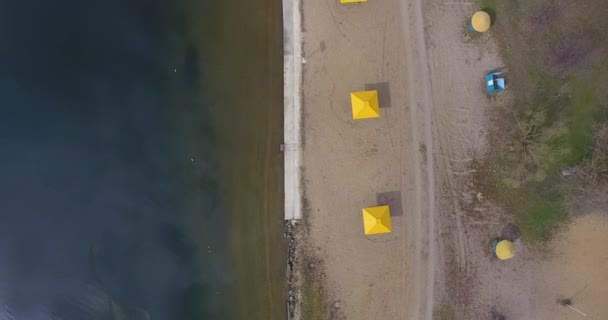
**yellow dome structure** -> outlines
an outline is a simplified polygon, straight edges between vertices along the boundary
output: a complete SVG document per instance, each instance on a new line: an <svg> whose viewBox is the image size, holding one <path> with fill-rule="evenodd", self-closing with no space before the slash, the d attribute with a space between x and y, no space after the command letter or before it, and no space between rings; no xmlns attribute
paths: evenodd
<svg viewBox="0 0 608 320"><path fill-rule="evenodd" d="M352 111L353 119L357 119L376 118L380 117L380 114L378 98L378 94L376 90L370 91L351 92L351 99Z"/></svg>
<svg viewBox="0 0 608 320"><path fill-rule="evenodd" d="M367 0L340 0L340 3L350 3L363 2L367 2Z"/></svg>
<svg viewBox="0 0 608 320"><path fill-rule="evenodd" d="M471 26L474 31L481 32L485 32L490 28L491 24L491 19L490 15L486 12L484 11L478 11L476 12L475 12L471 19Z"/></svg>
<svg viewBox="0 0 608 320"><path fill-rule="evenodd" d="M390 210L389 206L378 206L374 207L362 208L364 230L365 235L388 233L392 231L391 221L390 214Z"/></svg>
<svg viewBox="0 0 608 320"><path fill-rule="evenodd" d="M501 260L506 260L512 258L515 254L515 247L511 241L505 240L501 240L496 246L496 256Z"/></svg>

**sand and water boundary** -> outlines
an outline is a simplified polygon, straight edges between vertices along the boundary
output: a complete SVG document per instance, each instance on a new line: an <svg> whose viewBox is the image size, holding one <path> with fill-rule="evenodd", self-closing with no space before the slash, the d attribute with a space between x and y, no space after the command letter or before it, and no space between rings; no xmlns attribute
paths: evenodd
<svg viewBox="0 0 608 320"><path fill-rule="evenodd" d="M302 49L303 45L302 40L301 5L299 0L282 0L283 12L283 43L284 65L283 73L284 81L284 140L281 146L284 157L284 217L286 221L286 228L285 233L288 242L287 281L288 291L287 300L287 319L299 319L294 313L296 306L297 292L294 266L295 258L295 232L292 227L294 226L293 222L302 218L302 199L301 186L302 176L301 165L302 131L301 127L302 107Z"/></svg>

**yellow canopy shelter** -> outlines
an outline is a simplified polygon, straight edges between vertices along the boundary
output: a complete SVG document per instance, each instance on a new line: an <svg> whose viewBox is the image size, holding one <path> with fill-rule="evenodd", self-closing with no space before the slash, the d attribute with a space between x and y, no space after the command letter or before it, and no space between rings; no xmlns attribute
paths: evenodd
<svg viewBox="0 0 608 320"><path fill-rule="evenodd" d="M367 2L367 0L340 0L340 3L350 3L363 2Z"/></svg>
<svg viewBox="0 0 608 320"><path fill-rule="evenodd" d="M491 20L490 15L486 12L482 11L478 11L476 12L475 12L471 19L471 26L475 31L480 32L485 32L489 29L491 24Z"/></svg>
<svg viewBox="0 0 608 320"><path fill-rule="evenodd" d="M391 232L392 228L391 225L390 210L389 206L378 206L374 207L362 208L364 229L364 233L367 235L385 233Z"/></svg>
<svg viewBox="0 0 608 320"><path fill-rule="evenodd" d="M376 90L370 91L351 92L351 99L353 119L358 119L375 118L380 117L380 113L378 99L378 94Z"/></svg>
<svg viewBox="0 0 608 320"><path fill-rule="evenodd" d="M505 240L501 240L496 246L496 255L499 259L504 260L506 260L512 258L515 254L515 247L511 241Z"/></svg>

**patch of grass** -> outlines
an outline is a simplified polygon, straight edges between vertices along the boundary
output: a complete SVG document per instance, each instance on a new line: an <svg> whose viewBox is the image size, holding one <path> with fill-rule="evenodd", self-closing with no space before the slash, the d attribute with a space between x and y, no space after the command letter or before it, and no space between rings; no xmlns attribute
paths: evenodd
<svg viewBox="0 0 608 320"><path fill-rule="evenodd" d="M306 261L307 263L303 271L302 298L302 320L326 320L328 315L324 292L318 278L316 270L310 267L310 262Z"/></svg>
<svg viewBox="0 0 608 320"><path fill-rule="evenodd" d="M559 206L559 202L554 202L549 199L551 197L545 197L537 194L530 188L514 189L506 194L505 197L508 201L508 207L514 215L515 214L520 225L523 239L531 243L538 243L546 240L554 227L559 223L564 221L567 217L565 213Z"/></svg>
<svg viewBox="0 0 608 320"><path fill-rule="evenodd" d="M489 9L494 10L495 12L496 8L496 0L482 0L480 6L482 10Z"/></svg>
<svg viewBox="0 0 608 320"><path fill-rule="evenodd" d="M434 311L433 316L433 320L450 320L455 319L455 313L451 304L443 302L443 303L439 304Z"/></svg>
<svg viewBox="0 0 608 320"><path fill-rule="evenodd" d="M592 182L597 183L608 180L608 121L599 123L594 126L593 143L593 148L592 155L585 167L589 168L587 171Z"/></svg>
<svg viewBox="0 0 608 320"><path fill-rule="evenodd" d="M501 178L498 174L488 179L494 183L486 188L489 196L500 201L509 212L514 215L517 224L520 228L522 239L527 242L533 244L538 244L549 238L552 230L560 223L566 221L568 216L560 204L563 202L563 196L559 182L559 177L555 175L551 176L544 181L535 183L518 184L512 185L509 179Z"/></svg>
<svg viewBox="0 0 608 320"><path fill-rule="evenodd" d="M496 0L482 0L480 6L481 10L486 12L490 15L492 23L493 24L495 23L496 19Z"/></svg>
<svg viewBox="0 0 608 320"><path fill-rule="evenodd" d="M328 319L328 309L323 287L320 278L318 262L310 255L304 252L301 257L301 289L301 320L324 320ZM303 231L306 236L309 232L310 228L310 213L311 209L307 194L307 184L305 181L302 187L302 200L303 198L302 209L304 218L303 221ZM303 167L300 172L303 177L306 177Z"/></svg>
<svg viewBox="0 0 608 320"><path fill-rule="evenodd" d="M582 80L576 79L571 82L573 88L572 97L564 111L564 118L569 121L568 126L570 130L565 143L569 145L571 152L562 159L563 163L570 165L577 164L589 155L592 129L595 122L599 104L594 101L595 99L592 93L592 85Z"/></svg>
<svg viewBox="0 0 608 320"><path fill-rule="evenodd" d="M531 242L539 242L548 238L552 229L569 217L563 208L565 190L559 173L562 168L577 166L587 162L593 155L593 137L595 124L602 119L602 106L600 102L606 100L608 87L602 79L608 69L605 63L596 57L601 52L608 52L608 37L603 36L604 19L596 16L589 18L588 8L601 4L600 0L572 0L550 1L541 0L511 1L481 0L480 6L483 10L494 13L497 19L492 31L499 43L501 54L508 70L509 88L514 94L513 105L500 116L501 135L494 144L496 158L492 160L492 173L485 176L484 184L490 189L489 193L515 215L521 229L523 238Z"/></svg>

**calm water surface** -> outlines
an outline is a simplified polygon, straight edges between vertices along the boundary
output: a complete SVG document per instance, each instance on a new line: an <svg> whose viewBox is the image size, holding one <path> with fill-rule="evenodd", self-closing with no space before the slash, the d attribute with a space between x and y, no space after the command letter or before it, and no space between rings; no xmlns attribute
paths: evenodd
<svg viewBox="0 0 608 320"><path fill-rule="evenodd" d="M190 0L22 1L0 0L0 95L0 279L0 319L285 319L284 246L282 235L282 160L278 147L282 138L280 1L196 1Z"/></svg>

